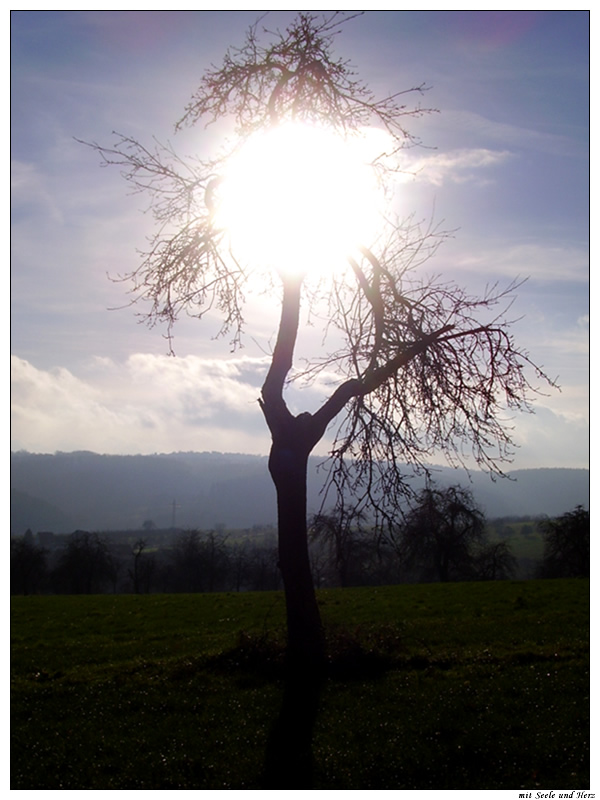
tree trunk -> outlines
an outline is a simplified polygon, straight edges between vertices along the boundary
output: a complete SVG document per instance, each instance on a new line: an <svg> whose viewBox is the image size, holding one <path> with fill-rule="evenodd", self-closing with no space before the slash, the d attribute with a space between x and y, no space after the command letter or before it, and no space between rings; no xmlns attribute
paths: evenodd
<svg viewBox="0 0 600 800"><path fill-rule="evenodd" d="M312 733L317 714L325 663L323 631L310 568L307 531L307 473L309 448L300 434L302 426L298 419L286 426L285 435L274 437L269 460L269 469L275 485L277 494L279 549L279 563L285 592L288 637L285 681L281 710L268 738L263 777L263 789L312 789L313 785Z"/></svg>
<svg viewBox="0 0 600 800"><path fill-rule="evenodd" d="M292 416L283 398L284 385L293 362L293 354L299 321L301 279L284 281L281 322L270 368L262 388L260 404L272 436L269 469L277 493L279 566L283 581L286 605L288 642L284 693L281 710L269 737L265 761L264 786L270 789L312 788L312 732L316 716L325 663L324 636L309 562L307 524L307 474L309 454L324 432L333 412L330 407L317 418L308 413Z"/></svg>
<svg viewBox="0 0 600 800"><path fill-rule="evenodd" d="M288 638L288 670L319 675L324 667L324 643L322 626L309 562L307 528L307 473L309 449L297 434L299 425L291 425L292 431L285 431L292 434L279 437L273 442L269 460L269 469L277 491L279 563L285 592Z"/></svg>
<svg viewBox="0 0 600 800"><path fill-rule="evenodd" d="M317 420L309 413L293 416L282 397L285 383L293 364L293 355L299 323L300 303L302 277L284 279L281 321L270 367L262 388L260 404L272 436L269 469L276 488L278 513L279 560L286 600L289 668L320 673L324 659L323 635L309 562L307 531L307 477L308 455L322 436L331 417Z"/></svg>

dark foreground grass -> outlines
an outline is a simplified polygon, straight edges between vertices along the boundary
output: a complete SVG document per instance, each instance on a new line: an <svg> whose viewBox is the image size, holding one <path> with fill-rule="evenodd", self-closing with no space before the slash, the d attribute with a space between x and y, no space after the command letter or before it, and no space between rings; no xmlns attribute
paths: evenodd
<svg viewBox="0 0 600 800"><path fill-rule="evenodd" d="M318 594L329 641L330 667L314 736L316 789L445 789L589 788L589 581L561 580L326 590ZM12 789L259 789L267 735L278 710L282 690L283 600L280 593L12 598Z"/></svg>

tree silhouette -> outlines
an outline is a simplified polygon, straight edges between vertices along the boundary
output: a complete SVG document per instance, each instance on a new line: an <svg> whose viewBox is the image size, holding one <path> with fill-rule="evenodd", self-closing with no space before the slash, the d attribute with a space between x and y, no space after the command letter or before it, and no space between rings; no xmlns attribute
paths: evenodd
<svg viewBox="0 0 600 800"><path fill-rule="evenodd" d="M131 553L133 557L133 563L132 568L128 568L128 574L132 584L134 593L139 594L143 592L149 593L156 566L154 554L142 556L144 552L147 548L148 544L144 538L138 538L134 544ZM153 530L150 527L145 530Z"/></svg>
<svg viewBox="0 0 600 800"><path fill-rule="evenodd" d="M457 487L438 489L428 487L421 492L415 505L407 515L401 529L400 548L407 566L421 570L423 579L434 579L444 582L474 577L474 566L477 547L483 543L485 532L485 518L476 506L470 491Z"/></svg>
<svg viewBox="0 0 600 800"><path fill-rule="evenodd" d="M542 577L590 577L590 520L589 513L582 506L578 506L573 510L566 513L555 519L546 519L539 522L538 527L542 532L544 540L544 553L540 572Z"/></svg>
<svg viewBox="0 0 600 800"><path fill-rule="evenodd" d="M352 508L342 508L336 514L320 513L313 516L309 522L309 540L318 543L326 552L328 565L341 588L351 585L353 573L361 574L361 559L374 549L374 541L367 542L365 531L361 525L363 516Z"/></svg>
<svg viewBox="0 0 600 800"><path fill-rule="evenodd" d="M506 410L529 409L536 379L548 380L513 341L508 314L515 284L474 297L454 284L426 275L423 266L447 235L432 225L423 226L414 220L386 221L384 232L372 241L359 242L348 258L346 272L322 276L286 271L284 264L271 270L245 262L243 253L235 252L226 228L218 223L219 190L230 160L254 134L291 122L324 127L344 140L369 125L384 130L390 145L370 164L384 186L399 167L394 155L417 142L405 128L405 122L427 111L407 101L422 94L422 86L378 99L356 75L350 63L333 55L333 43L343 24L358 14L301 12L285 31L269 32L254 24L241 48L228 50L221 65L207 70L176 128L200 123L233 125L234 132L213 159L184 159L169 145L154 144L150 147L120 133L111 148L93 144L105 164L117 164L132 190L148 193L157 224L156 233L136 270L122 278L131 284L132 302L142 302L149 323L165 322L168 336L181 313L201 318L209 312L221 314L220 334L230 336L233 347L239 346L244 329L244 298L258 284L281 303L280 325L259 400L271 437L269 469L277 491L279 562L285 591L290 661L303 676L320 673L324 656L322 627L309 565L306 506L308 457L334 420L336 424L326 481L332 496L351 496L358 511L372 507L376 526L393 520L399 493L408 490L402 462L424 472L431 456L443 453L453 465L465 464L464 450L476 465L497 473L510 454L510 430L506 425ZM301 326L301 307L321 310L326 346L299 370L295 363L296 340ZM284 393L290 380L316 381L319 377L333 385L330 395L316 411L293 414ZM298 240L308 237L311 231L298 230Z"/></svg>
<svg viewBox="0 0 600 800"><path fill-rule="evenodd" d="M28 529L23 537L10 538L10 573L11 593L25 595L35 593L41 590L47 571L47 551L35 544L32 532Z"/></svg>
<svg viewBox="0 0 600 800"><path fill-rule="evenodd" d="M517 567L517 560L507 542L502 541L500 542L492 542L485 544L475 556L475 568L477 578L481 580L504 580L510 578L514 573Z"/></svg>
<svg viewBox="0 0 600 800"><path fill-rule="evenodd" d="M68 537L65 548L60 555L53 577L60 591L73 594L89 594L99 592L106 583L116 581L115 564L105 539L97 534L78 530Z"/></svg>

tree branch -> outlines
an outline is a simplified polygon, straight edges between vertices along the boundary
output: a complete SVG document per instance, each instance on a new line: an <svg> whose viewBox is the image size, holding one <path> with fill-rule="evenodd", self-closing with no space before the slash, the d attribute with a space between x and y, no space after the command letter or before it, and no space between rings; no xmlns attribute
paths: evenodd
<svg viewBox="0 0 600 800"><path fill-rule="evenodd" d="M363 379L350 379L339 386L330 397L313 416L316 425L325 431L327 426L352 398L364 396L374 391L381 386L414 358L423 352L453 327L452 325L447 325L408 347L382 366L374 370L368 371Z"/></svg>
<svg viewBox="0 0 600 800"><path fill-rule="evenodd" d="M273 434L280 429L281 425L290 420L292 416L283 398L283 390L288 375L293 365L293 356L299 324L300 298L302 280L298 278L284 278L281 317L277 338L270 366L261 391L262 397L258 400L270 430Z"/></svg>

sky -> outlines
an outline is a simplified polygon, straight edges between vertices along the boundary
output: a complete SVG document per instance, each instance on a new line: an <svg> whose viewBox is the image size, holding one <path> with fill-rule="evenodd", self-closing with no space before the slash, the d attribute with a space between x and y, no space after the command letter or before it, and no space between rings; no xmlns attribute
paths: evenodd
<svg viewBox="0 0 600 800"><path fill-rule="evenodd" d="M174 134L174 126L208 66L220 63L227 47L242 44L247 28L256 21L257 12L174 11L13 11L11 15L11 116L12 180L11 281L12 450L47 453L80 450L117 454L206 451L267 454L270 440L257 401L278 319L277 303L272 299L250 310L244 348L232 353L228 340L215 340L212 320L183 320L175 327L174 356L169 355L164 329L146 327L128 304L127 285L110 279L134 269L152 224L143 197L130 194L117 169L101 169L97 154L76 139L110 145L115 130L147 144L169 141L186 155L209 154L219 143L199 126ZM428 268L480 295L490 285L527 277L513 304L515 338L561 387L537 397L534 414L520 414L510 419L516 448L512 469L539 467L589 467L589 19L587 11L373 11L347 24L336 42L336 53L351 60L360 75L380 96L425 83L429 88L422 103L437 110L408 125L425 146L407 151L410 176L397 191L397 213L437 221L453 233ZM295 411L314 409L323 398L321 386L291 390L290 403ZM321 340L303 319L300 348L313 353ZM293 12L270 12L264 23L273 29L290 23Z"/></svg>

